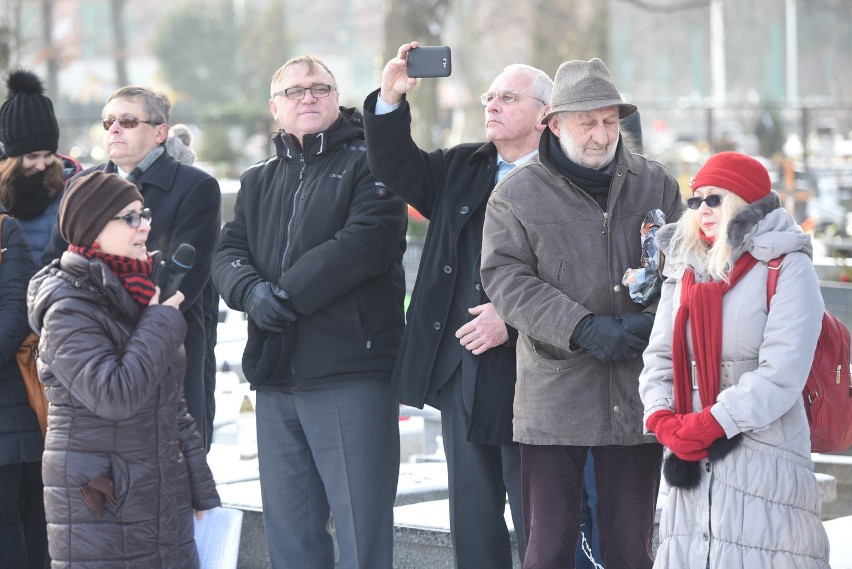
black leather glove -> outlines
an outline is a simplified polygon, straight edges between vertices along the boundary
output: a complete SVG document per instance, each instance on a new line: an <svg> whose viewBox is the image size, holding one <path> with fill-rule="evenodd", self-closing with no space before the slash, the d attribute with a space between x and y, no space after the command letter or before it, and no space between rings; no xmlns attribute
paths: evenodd
<svg viewBox="0 0 852 569"><path fill-rule="evenodd" d="M249 288L243 303L246 312L254 324L260 329L272 332L280 332L296 320L297 314L287 301L290 299L289 294L276 285L265 281L259 281Z"/></svg>
<svg viewBox="0 0 852 569"><path fill-rule="evenodd" d="M571 345L579 347L593 357L605 363L617 363L640 356L647 345L647 340L644 341L626 330L619 316L602 316L590 314L582 319L575 327L570 339Z"/></svg>

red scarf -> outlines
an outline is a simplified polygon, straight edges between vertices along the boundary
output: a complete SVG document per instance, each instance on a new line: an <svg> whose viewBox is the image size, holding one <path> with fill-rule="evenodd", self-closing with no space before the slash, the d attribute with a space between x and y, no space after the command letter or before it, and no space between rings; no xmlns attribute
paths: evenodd
<svg viewBox="0 0 852 569"><path fill-rule="evenodd" d="M89 259L102 261L118 277L133 300L142 307L147 306L155 293L155 285L152 279L153 267L153 261L149 259L144 261L122 256L107 254L94 249L72 245L69 245L69 251L82 255Z"/></svg>
<svg viewBox="0 0 852 569"><path fill-rule="evenodd" d="M732 271L730 282L714 281L695 283L693 269L686 269L681 284L681 303L675 319L673 335L673 359L675 404L677 413L692 413L692 373L687 340L686 327L688 322L696 364L697 380L702 408L714 404L719 393L722 338L722 297L745 274L758 262L750 253L744 253L736 262Z"/></svg>

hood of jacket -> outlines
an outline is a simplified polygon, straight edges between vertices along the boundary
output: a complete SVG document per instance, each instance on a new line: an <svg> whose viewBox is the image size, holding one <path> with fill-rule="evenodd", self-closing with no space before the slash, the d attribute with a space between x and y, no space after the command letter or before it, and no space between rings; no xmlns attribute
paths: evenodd
<svg viewBox="0 0 852 569"><path fill-rule="evenodd" d="M76 253L65 252L60 259L55 260L37 272L30 282L28 290L29 318L30 326L36 333L40 334L46 312L56 301L68 298L75 298L97 303L116 316L134 321L138 319L140 311L115 274L101 261L88 259Z"/></svg>
<svg viewBox="0 0 852 569"><path fill-rule="evenodd" d="M747 251L759 261L766 262L791 252L800 251L812 258L813 248L810 236L804 233L791 214L782 207L778 194L774 191L765 197L746 206L734 214L727 227L728 238L732 248L731 258L735 260ZM666 255L665 273L679 275L688 267L694 268L699 278L706 272L702 269L706 263L691 251L682 251L678 256L670 250L670 245L677 228L677 223L669 223L658 230L655 235L656 242L661 252Z"/></svg>
<svg viewBox="0 0 852 569"><path fill-rule="evenodd" d="M340 107L340 115L326 131L304 135L301 144L295 136L283 130L277 132L273 136L277 156L284 159L297 160L301 158L308 160L322 156L342 144L352 139L364 140L363 116L357 109L353 108Z"/></svg>

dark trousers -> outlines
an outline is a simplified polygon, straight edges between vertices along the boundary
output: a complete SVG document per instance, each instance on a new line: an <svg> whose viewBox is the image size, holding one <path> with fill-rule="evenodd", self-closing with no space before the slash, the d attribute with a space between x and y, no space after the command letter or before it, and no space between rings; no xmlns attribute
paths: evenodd
<svg viewBox="0 0 852 569"><path fill-rule="evenodd" d="M203 372L204 382L205 412L205 445L208 452L212 443L215 412L215 398L217 363L215 352L217 341L217 330L219 318L219 296L211 280L209 280L202 292L202 303L204 314L205 336L205 354Z"/></svg>
<svg viewBox="0 0 852 569"><path fill-rule="evenodd" d="M456 569L512 569L512 556L510 538L504 516L507 493L517 538L519 558L523 560L525 551L520 489L520 454L517 446L496 446L474 443L467 440L468 415L463 403L460 367L437 394L441 412L443 441L447 459L450 513L450 526Z"/></svg>
<svg viewBox="0 0 852 569"><path fill-rule="evenodd" d="M207 405L205 393L205 383L204 372L207 344L207 336L203 303L200 298L183 313L187 326L187 331L184 341L186 368L184 380L184 395L188 410L195 421L196 429L204 442L209 441L207 430Z"/></svg>
<svg viewBox="0 0 852 569"><path fill-rule="evenodd" d="M0 567L44 569L47 553L47 538L40 462L0 465L0 557Z"/></svg>
<svg viewBox="0 0 852 569"><path fill-rule="evenodd" d="M594 459L591 449L587 453L587 460L584 471L584 477L581 507L581 529L582 537L578 545L576 555L576 569L596 569L595 564L601 561L597 515L597 493L595 480Z"/></svg>
<svg viewBox="0 0 852 569"><path fill-rule="evenodd" d="M393 512L399 469L399 407L390 394L385 378L370 380L351 379L291 390L258 390L256 411L260 478L264 520L270 564L273 569L332 569L335 565L334 545L328 529L329 513L333 516L338 545L340 569L391 569L393 564Z"/></svg>
<svg viewBox="0 0 852 569"><path fill-rule="evenodd" d="M593 447L598 501L597 517L602 564L607 568L628 569L650 569L654 563L651 547L655 511L661 473L662 445L653 443L631 446L611 446ZM584 468L589 447L521 445L522 485L525 527L527 532L527 551L524 569L574 569L576 548L578 543Z"/></svg>

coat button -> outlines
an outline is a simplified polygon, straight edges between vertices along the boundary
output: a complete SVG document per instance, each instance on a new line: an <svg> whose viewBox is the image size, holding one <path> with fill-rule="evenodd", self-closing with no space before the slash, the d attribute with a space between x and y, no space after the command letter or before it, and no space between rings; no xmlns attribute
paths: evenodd
<svg viewBox="0 0 852 569"><path fill-rule="evenodd" d="M439 322L434 322L433 326L435 330L440 330L441 328L441 323Z"/></svg>
<svg viewBox="0 0 852 569"><path fill-rule="evenodd" d="M453 271L452 267L448 265L444 265L443 269L446 274L451 274Z"/></svg>
<svg viewBox="0 0 852 569"><path fill-rule="evenodd" d="M613 407L613 411L616 413L622 412L621 411L621 409L620 405L616 405Z"/></svg>
<svg viewBox="0 0 852 569"><path fill-rule="evenodd" d="M481 287L482 288L480 283L476 283L475 286L475 290L477 291L481 291Z"/></svg>
<svg viewBox="0 0 852 569"><path fill-rule="evenodd" d="M613 288L614 292L618 293L619 292L621 291L621 286L619 285L615 285Z"/></svg>
<svg viewBox="0 0 852 569"><path fill-rule="evenodd" d="M705 531L704 531L702 535L704 541L709 541L709 532Z"/></svg>
<svg viewBox="0 0 852 569"><path fill-rule="evenodd" d="M461 206L460 212L461 214L465 214L469 213L470 210L468 206L463 206L462 208Z"/></svg>

